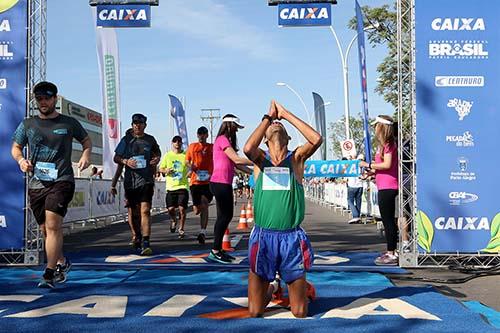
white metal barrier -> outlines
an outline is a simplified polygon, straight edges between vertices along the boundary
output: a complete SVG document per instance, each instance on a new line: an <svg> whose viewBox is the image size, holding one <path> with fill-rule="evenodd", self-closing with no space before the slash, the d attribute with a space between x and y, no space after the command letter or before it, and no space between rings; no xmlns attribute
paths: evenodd
<svg viewBox="0 0 500 333"><path fill-rule="evenodd" d="M118 192L115 197L111 192L111 180L101 180L76 178L75 181L75 192L73 198L68 207L68 211L64 219L64 225L73 229L76 224L85 224L89 222L95 226L99 222L107 223L125 219L127 212L125 206L125 198L122 184L119 181L117 185ZM165 186L165 182L155 182L154 194L152 204L152 212L162 211L166 207L165 200L166 191Z"/></svg>

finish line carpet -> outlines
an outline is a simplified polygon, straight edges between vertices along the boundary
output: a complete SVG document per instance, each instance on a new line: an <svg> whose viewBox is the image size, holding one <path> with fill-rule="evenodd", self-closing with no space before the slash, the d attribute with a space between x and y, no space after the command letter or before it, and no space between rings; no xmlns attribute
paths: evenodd
<svg viewBox="0 0 500 333"><path fill-rule="evenodd" d="M263 319L250 319L246 310L247 302L247 273L243 271L215 271L167 269L93 270L74 269L70 272L68 282L52 290L43 290L35 287L42 270L13 268L0 269L0 332L106 332L110 331L129 332L207 332L214 331L237 332L330 332L334 331L367 332L499 332L481 316L454 300L440 294L430 287L396 287L381 274L361 272L311 272L307 278L315 284L318 298L310 304L308 319L294 319L285 302L271 303Z"/></svg>

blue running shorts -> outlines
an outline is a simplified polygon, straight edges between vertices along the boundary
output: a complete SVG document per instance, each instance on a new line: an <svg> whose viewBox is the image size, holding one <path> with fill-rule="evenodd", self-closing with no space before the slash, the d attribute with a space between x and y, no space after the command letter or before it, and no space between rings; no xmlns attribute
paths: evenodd
<svg viewBox="0 0 500 333"><path fill-rule="evenodd" d="M265 229L255 225L251 233L249 243L249 256L250 270L261 278L270 282L275 279L276 271L280 274L282 280L288 284L304 276L305 272L311 268L314 258L313 251L309 240L304 230L300 227L287 230L279 230Z"/></svg>

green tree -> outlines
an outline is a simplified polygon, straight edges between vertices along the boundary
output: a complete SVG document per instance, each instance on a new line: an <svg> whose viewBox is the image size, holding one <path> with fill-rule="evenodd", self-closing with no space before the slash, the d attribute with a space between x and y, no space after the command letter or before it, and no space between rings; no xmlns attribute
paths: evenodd
<svg viewBox="0 0 500 333"><path fill-rule="evenodd" d="M341 148L341 141L344 141L346 139L345 130L345 115L341 119L335 122L330 122L329 125L328 133L330 133L329 138L330 143L331 141L330 150L332 151L334 159L339 159L342 157ZM364 134L363 121L362 115L360 112L357 117L350 117L350 126L352 139L354 140L357 153L358 154L362 153L366 156L364 144ZM374 145L375 143L373 139L374 138L373 127L370 127L370 135L372 139L372 156L374 156L375 149Z"/></svg>

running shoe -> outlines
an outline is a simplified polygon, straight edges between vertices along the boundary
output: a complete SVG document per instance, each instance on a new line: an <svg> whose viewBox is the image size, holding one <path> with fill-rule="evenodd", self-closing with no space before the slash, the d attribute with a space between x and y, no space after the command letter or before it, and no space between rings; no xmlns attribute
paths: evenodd
<svg viewBox="0 0 500 333"><path fill-rule="evenodd" d="M387 253L385 253L375 259L375 265L393 266L397 266L398 264L398 257L395 255Z"/></svg>
<svg viewBox="0 0 500 333"><path fill-rule="evenodd" d="M236 259L235 257L229 254L229 253L222 249L222 250L219 251L222 253L223 257L224 256L230 260L232 261Z"/></svg>
<svg viewBox="0 0 500 333"><path fill-rule="evenodd" d="M306 282L306 286L307 284L306 291L306 296L310 301L314 301L316 298L316 290L313 284L307 281Z"/></svg>
<svg viewBox="0 0 500 333"><path fill-rule="evenodd" d="M183 239L185 237L185 233L184 230L179 229L178 236L179 239Z"/></svg>
<svg viewBox="0 0 500 333"><path fill-rule="evenodd" d="M171 221L170 227L170 231L171 233L175 233L176 229L176 223L175 221Z"/></svg>
<svg viewBox="0 0 500 333"><path fill-rule="evenodd" d="M201 233L199 233L197 237L197 239L200 245L201 244L205 244L205 234Z"/></svg>
<svg viewBox="0 0 500 333"><path fill-rule="evenodd" d="M67 279L67 275L70 270L72 266L72 265L71 261L67 258L65 258L65 264L57 264L56 266L56 270L54 276L55 282L60 283L65 283Z"/></svg>
<svg viewBox="0 0 500 333"><path fill-rule="evenodd" d="M232 262L228 257L224 256L222 251L220 251L217 253L216 253L212 250L211 249L210 253L207 258L210 261L219 263L224 264L231 264Z"/></svg>
<svg viewBox="0 0 500 333"><path fill-rule="evenodd" d="M38 284L38 288L54 289L55 287L55 278L54 274L55 273L49 274L46 270Z"/></svg>
<svg viewBox="0 0 500 333"><path fill-rule="evenodd" d="M283 290L281 284L281 280L278 275L273 282L276 282L278 287L277 288L277 289L274 293L273 291L272 298L274 300L281 300L283 297Z"/></svg>
<svg viewBox="0 0 500 333"><path fill-rule="evenodd" d="M150 247L147 247L143 248L140 254L142 256L151 256L153 253L152 249Z"/></svg>

